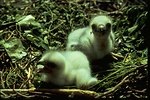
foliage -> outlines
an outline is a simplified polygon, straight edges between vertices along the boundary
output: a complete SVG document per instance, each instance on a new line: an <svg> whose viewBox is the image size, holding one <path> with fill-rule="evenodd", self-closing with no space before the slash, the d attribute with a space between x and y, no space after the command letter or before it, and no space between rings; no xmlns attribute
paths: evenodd
<svg viewBox="0 0 150 100"><path fill-rule="evenodd" d="M89 1L87 0L79 0L75 1L63 0L22 0L18 1L14 0L12 1L0 1L0 63L0 79L1 77L0 86L1 89L20 89L39 88L41 84L40 80L36 72L36 66L38 61L40 57L43 52L49 49L60 50L65 50L66 42L67 37L70 32L78 28L87 26L91 18L96 15L103 13L107 14L113 18L114 25L113 29L115 33L116 37L116 41L114 53L119 55L116 61L109 64L110 68L104 69L105 65L97 65L98 67L102 67L103 70L94 71L93 75L97 75L99 80L98 84L90 89L97 92L103 92L108 91L112 89L126 76L128 76L128 82L126 82L114 91L106 95L102 96L103 98L107 97L110 98L114 97L125 98L133 97L140 98L147 98L147 93L146 95L148 82L147 77L148 74L147 69L147 52L146 43L144 39L146 23L148 20L148 13L147 6L145 2L140 0L134 0L134 2L123 0L120 2L98 2L98 0ZM18 93L7 93L1 92L2 97L9 98L13 97L13 98L22 96L30 98L31 94L26 92L21 94L17 92ZM143 86L139 86L139 84L143 84Z"/></svg>

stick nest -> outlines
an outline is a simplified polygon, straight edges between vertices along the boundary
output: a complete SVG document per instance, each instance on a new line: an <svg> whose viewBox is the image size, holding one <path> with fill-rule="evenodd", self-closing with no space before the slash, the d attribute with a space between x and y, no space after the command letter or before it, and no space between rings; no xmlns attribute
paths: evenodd
<svg viewBox="0 0 150 100"><path fill-rule="evenodd" d="M147 42L144 38L146 36L148 17L148 12L146 2L139 0L130 1L125 0L121 2L100 2L100 0L90 0L92 1L84 0L31 0L23 0L19 1L15 0L8 2L2 0L0 3L0 51L0 92L1 98L36 98L34 97L43 98L87 98L91 99L106 98L147 98L148 94L147 88L148 84L147 57ZM76 89L75 87L70 86L60 87L56 87L50 84L42 83L39 77L36 72L36 67L37 63L41 56L43 52L49 49L60 50L65 50L66 42L68 34L72 31L78 28L84 27L88 25L90 20L94 16L102 13L107 14L113 18L113 29L116 36L116 40L115 49L113 52L111 57L105 57L101 62L92 64L93 75L97 76L99 80L97 85L91 87L87 90ZM35 17L34 23L27 26L21 26L17 24L23 16L28 16L26 15L31 15ZM10 49L12 45L14 47Z"/></svg>

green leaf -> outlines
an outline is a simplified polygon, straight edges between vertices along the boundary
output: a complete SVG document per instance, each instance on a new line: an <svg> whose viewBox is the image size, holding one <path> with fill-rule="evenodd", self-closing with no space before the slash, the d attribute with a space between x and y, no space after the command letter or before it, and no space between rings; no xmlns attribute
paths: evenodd
<svg viewBox="0 0 150 100"><path fill-rule="evenodd" d="M146 59L144 59L139 62L142 62L140 63L144 65L148 63L148 60Z"/></svg>
<svg viewBox="0 0 150 100"><path fill-rule="evenodd" d="M30 26L28 25L36 27L41 27L40 23L36 22L34 17L31 15L26 15L28 16L24 16L20 18L16 19L17 23L17 25L24 26Z"/></svg>
<svg viewBox="0 0 150 100"><path fill-rule="evenodd" d="M129 28L128 31L130 33L131 33L136 30L136 29L138 26L139 25L134 25L134 26Z"/></svg>
<svg viewBox="0 0 150 100"><path fill-rule="evenodd" d="M26 50L25 52L25 48L22 44L21 40L16 38L13 38L8 41L5 41L3 45L7 52L13 62L15 62L20 59L27 55Z"/></svg>

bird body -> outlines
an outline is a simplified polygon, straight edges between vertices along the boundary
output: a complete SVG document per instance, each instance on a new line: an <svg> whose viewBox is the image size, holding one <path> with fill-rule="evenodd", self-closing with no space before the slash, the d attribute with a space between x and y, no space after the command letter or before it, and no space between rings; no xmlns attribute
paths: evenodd
<svg viewBox="0 0 150 100"><path fill-rule="evenodd" d="M114 46L114 41L115 37L113 32L112 29L112 23L111 19L107 16L103 15L99 16L98 16L92 19L89 26L87 27L78 29L70 33L68 37L67 46L67 50L77 51L81 51L82 52L87 56L90 61L100 59L102 58L113 50Z"/></svg>
<svg viewBox="0 0 150 100"><path fill-rule="evenodd" d="M49 82L53 83L60 86L68 85L72 85L74 84L79 88L91 86L91 85L96 84L97 80L97 78L91 76L91 71L88 59L87 58L82 52L78 51L50 51L46 53L42 56L42 57L39 62L42 63L37 66L40 71L40 72L42 76L42 81Z"/></svg>

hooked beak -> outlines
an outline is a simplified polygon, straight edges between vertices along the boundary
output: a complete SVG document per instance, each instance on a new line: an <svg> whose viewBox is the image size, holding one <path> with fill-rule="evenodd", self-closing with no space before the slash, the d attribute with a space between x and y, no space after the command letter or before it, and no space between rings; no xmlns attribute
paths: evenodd
<svg viewBox="0 0 150 100"><path fill-rule="evenodd" d="M39 64L38 66L37 64L37 73L39 73L44 69L44 65Z"/></svg>
<svg viewBox="0 0 150 100"><path fill-rule="evenodd" d="M99 26L98 24L98 28L101 32L105 31L105 26L101 24Z"/></svg>

